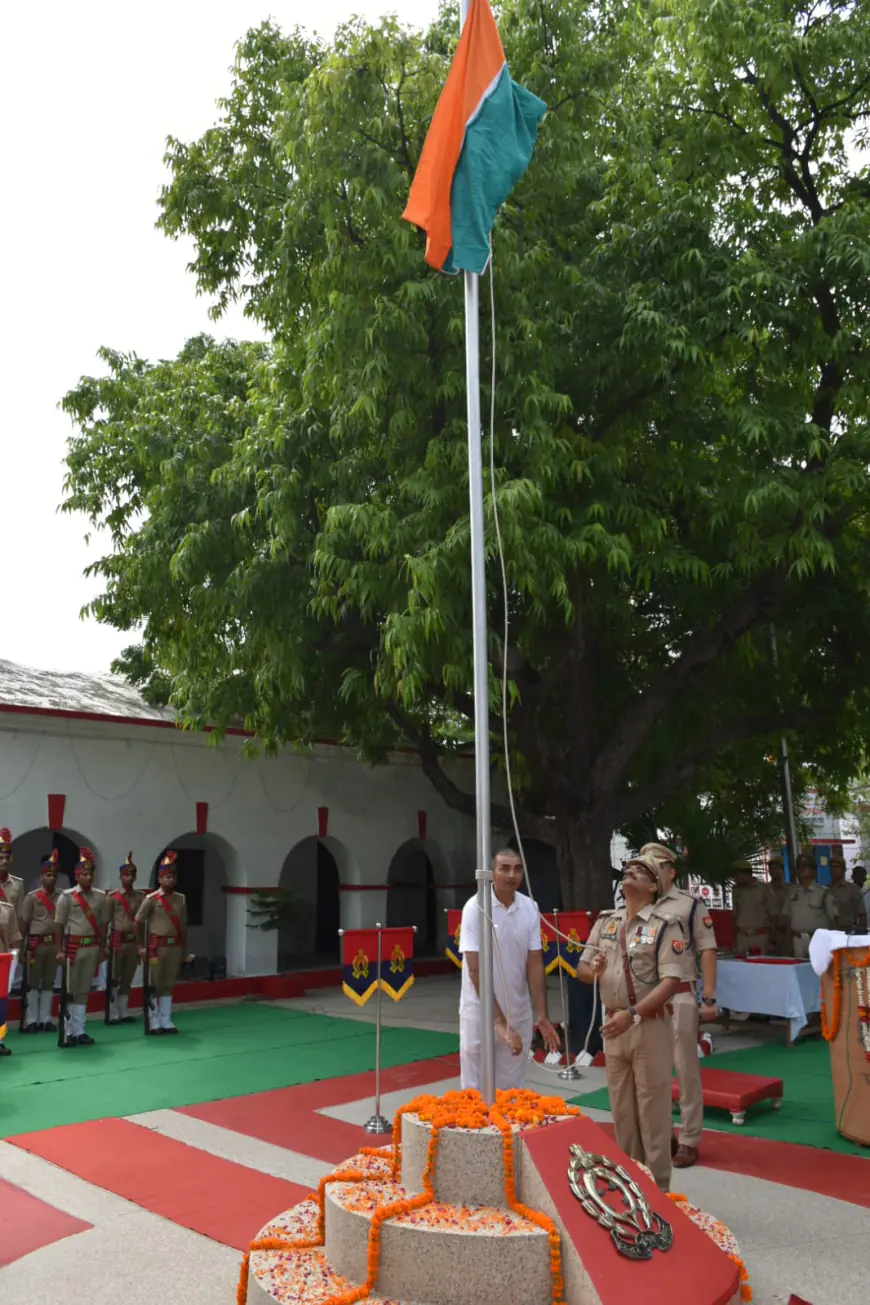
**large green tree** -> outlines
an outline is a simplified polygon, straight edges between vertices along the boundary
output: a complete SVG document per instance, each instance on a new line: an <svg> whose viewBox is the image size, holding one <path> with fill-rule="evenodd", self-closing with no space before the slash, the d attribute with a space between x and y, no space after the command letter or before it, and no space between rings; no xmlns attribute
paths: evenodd
<svg viewBox="0 0 870 1305"><path fill-rule="evenodd" d="M610 895L608 843L613 828L671 827L717 805L769 829L778 732L789 731L817 781L835 794L859 767L870 704L861 655L869 632L867 503L870 457L870 181L863 157L870 111L870 9L864 4L795 0L669 0L645 4L512 0L499 14L512 74L549 103L532 166L496 222L493 272L497 384L482 397L494 413L495 498L487 497L493 740L502 737L501 661L508 667L507 721L523 831L556 847L566 904L604 902ZM269 746L331 734L377 760L399 739L416 745L429 779L452 807L471 812L474 801L449 761L468 735L472 702L462 287L424 267L421 237L399 218L458 32L449 11L425 33L352 22L327 45L265 25L240 42L230 92L213 127L197 142L170 141L160 221L167 234L193 237L195 281L220 310L233 299L269 334L269 347L193 340L176 360L154 365L106 351L107 375L85 379L63 401L77 428L68 450L68 507L111 529L113 549L95 568L106 580L95 614L121 628L145 627L130 672L165 683L190 723L243 721ZM506 649L492 509L497 505L504 543L510 625ZM484 376L492 341L484 329Z"/></svg>

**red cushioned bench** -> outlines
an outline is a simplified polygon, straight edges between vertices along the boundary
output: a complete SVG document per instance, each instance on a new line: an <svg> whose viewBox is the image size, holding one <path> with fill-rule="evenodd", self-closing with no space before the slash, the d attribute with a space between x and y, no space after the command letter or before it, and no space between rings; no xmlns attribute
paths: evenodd
<svg viewBox="0 0 870 1305"><path fill-rule="evenodd" d="M718 1108L730 1111L734 1125L742 1125L745 1121L745 1115L747 1108L764 1100L770 1100L774 1109L781 1108L783 1092L783 1080L710 1068L700 1068L704 1108ZM672 1085L672 1100L676 1102L679 1098L679 1084L675 1078Z"/></svg>

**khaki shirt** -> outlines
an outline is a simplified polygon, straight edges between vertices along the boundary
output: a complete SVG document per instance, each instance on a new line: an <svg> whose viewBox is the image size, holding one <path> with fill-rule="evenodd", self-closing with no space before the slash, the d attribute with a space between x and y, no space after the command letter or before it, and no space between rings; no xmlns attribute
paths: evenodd
<svg viewBox="0 0 870 1305"><path fill-rule="evenodd" d="M40 888L32 891L25 896L21 904L20 915L21 925L31 937L41 937L54 934L55 914L59 899L59 895L56 890L50 895ZM38 895L40 892L49 897L52 903L52 910L50 914Z"/></svg>
<svg viewBox="0 0 870 1305"><path fill-rule="evenodd" d="M598 977L602 1003L607 1010L626 1009L633 1003L630 997L620 941L620 932L624 927L628 965L636 1001L640 1001L665 978L683 979L685 971L683 958L686 948L681 927L676 919L667 920L655 914L652 905L647 905L629 923L627 907L599 914L580 959L590 964L598 950L604 954L607 966Z"/></svg>
<svg viewBox="0 0 870 1305"><path fill-rule="evenodd" d="M755 879L751 884L744 886L735 883L732 894L736 932L749 935L763 931L770 931L773 923L772 914L773 905L768 886Z"/></svg>
<svg viewBox="0 0 870 1305"><path fill-rule="evenodd" d="M0 953L7 953L17 946L21 940L21 936L16 913L11 903L0 901Z"/></svg>
<svg viewBox="0 0 870 1305"><path fill-rule="evenodd" d="M791 888L786 900L784 916L793 933L812 933L819 928L839 928L839 916L836 901L827 888L817 882L813 882L807 891L798 885Z"/></svg>
<svg viewBox="0 0 870 1305"><path fill-rule="evenodd" d="M95 919L99 931L105 923L106 915L106 893L93 887L87 892L78 887L68 889L61 893L56 912L56 924L67 931L71 937L82 937L95 936L95 930L76 898L78 896L87 903Z"/></svg>
<svg viewBox="0 0 870 1305"><path fill-rule="evenodd" d="M652 909L658 917L667 920L675 920L679 923L686 946L681 955L683 970L680 978L693 983L697 980L697 956L701 951L710 950L716 951L717 947L712 918L706 904L674 886L654 904Z"/></svg>
<svg viewBox="0 0 870 1305"><path fill-rule="evenodd" d="M10 874L5 880L0 879L0 905L4 898L13 908L17 913L20 909L20 905L24 894L23 889L23 880Z"/></svg>
<svg viewBox="0 0 870 1305"><path fill-rule="evenodd" d="M163 904L166 899L161 889L145 896L139 907L136 916L137 921L147 922L149 933L156 937L177 937L177 931ZM182 894L174 892L168 900L171 911L175 915L184 931L187 925L186 897Z"/></svg>
<svg viewBox="0 0 870 1305"><path fill-rule="evenodd" d="M771 917L777 924L781 924L782 917L784 913L786 902L793 885L784 880L778 883L770 882L766 885L771 904Z"/></svg>
<svg viewBox="0 0 870 1305"><path fill-rule="evenodd" d="M145 896L144 891L135 889L128 893L124 893L120 888L106 893L107 919L110 931L115 931L126 934L134 932L134 924L137 913ZM121 899L125 899L129 906L129 913L125 906Z"/></svg>
<svg viewBox="0 0 870 1305"><path fill-rule="evenodd" d="M863 897L861 891L856 884L846 880L828 885L828 891L835 900L839 914L841 928L847 932L855 932L859 914L864 912Z"/></svg>

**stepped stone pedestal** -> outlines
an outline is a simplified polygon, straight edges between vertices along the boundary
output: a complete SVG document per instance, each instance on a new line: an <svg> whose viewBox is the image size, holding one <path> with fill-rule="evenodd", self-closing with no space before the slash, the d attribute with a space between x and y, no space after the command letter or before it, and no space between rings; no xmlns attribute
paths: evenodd
<svg viewBox="0 0 870 1305"><path fill-rule="evenodd" d="M515 1185L518 1202L553 1219L560 1232L566 1305L620 1305L633 1297L650 1305L729 1305L740 1300L738 1267L618 1149L613 1141L592 1121L575 1117L532 1128L515 1127L513 1135ZM480 1129L444 1128L439 1131L432 1185L434 1200L418 1209L399 1211L381 1222L375 1294L365 1298L361 1305L553 1305L551 1249L547 1231L508 1206L505 1190L503 1137L493 1126ZM332 1181L325 1188L323 1245L304 1249L251 1251L246 1305L331 1305L367 1281L373 1215L424 1192L423 1177L431 1135L429 1123L410 1113L402 1118L401 1167L397 1182L393 1172L391 1147L374 1156L356 1155L337 1171L365 1171L366 1181ZM617 1253L608 1232L587 1214L568 1188L567 1171L572 1141L625 1165L653 1208L669 1221L674 1229L673 1247L647 1262L629 1261ZM285 1242L316 1242L319 1209L312 1199L279 1216L262 1230L257 1239L278 1238Z"/></svg>

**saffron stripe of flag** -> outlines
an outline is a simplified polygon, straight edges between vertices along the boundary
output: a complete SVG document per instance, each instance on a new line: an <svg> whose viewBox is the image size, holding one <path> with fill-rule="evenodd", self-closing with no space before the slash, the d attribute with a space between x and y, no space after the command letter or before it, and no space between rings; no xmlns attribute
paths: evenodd
<svg viewBox="0 0 870 1305"><path fill-rule="evenodd" d="M527 168L533 151L539 122L547 108L543 101L511 80L499 34L488 0L472 0L451 67L433 116L403 217L427 233L426 262L438 270L483 273L489 260L491 230L497 212Z"/></svg>

